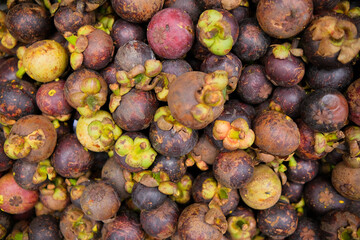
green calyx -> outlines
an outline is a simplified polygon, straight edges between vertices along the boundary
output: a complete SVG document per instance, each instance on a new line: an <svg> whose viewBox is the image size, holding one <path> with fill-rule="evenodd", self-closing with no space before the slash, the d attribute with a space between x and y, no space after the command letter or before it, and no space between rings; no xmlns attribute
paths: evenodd
<svg viewBox="0 0 360 240"><path fill-rule="evenodd" d="M285 44L278 44L272 45L273 47L272 52L275 57L275 58L280 59L285 59L289 57L290 55L291 44L287 43L283 43Z"/></svg>
<svg viewBox="0 0 360 240"><path fill-rule="evenodd" d="M67 198L67 191L65 187L64 186L64 180L60 177L55 177L52 182L48 184L45 188L40 189L40 193L44 195L52 195L52 196L54 200L65 201Z"/></svg>
<svg viewBox="0 0 360 240"><path fill-rule="evenodd" d="M147 138L143 138L137 137L133 140L132 138L126 135L122 135L117 141L115 145L115 151L118 155L122 157L126 157L125 162L130 166L134 168L139 168L146 169L150 167L154 161L157 153L151 146L150 142Z"/></svg>
<svg viewBox="0 0 360 240"><path fill-rule="evenodd" d="M243 149L247 149L253 144L255 139L255 135L253 131L249 127L247 121L242 118L236 118L233 122L229 123L228 121L222 120L216 120L214 124L213 131L213 137L217 140L222 140L225 148L229 150Z"/></svg>
<svg viewBox="0 0 360 240"><path fill-rule="evenodd" d="M234 43L234 39L232 37L230 24L223 19L223 15L219 11L212 9L204 11L200 16L197 26L200 31L199 34L200 38L200 42L212 52L213 54L223 56L229 53Z"/></svg>
<svg viewBox="0 0 360 240"><path fill-rule="evenodd" d="M110 35L110 31L112 30L113 25L115 21L115 18L113 16L109 15L102 17L98 23L96 25L95 23L95 28L102 30L109 35Z"/></svg>
<svg viewBox="0 0 360 240"><path fill-rule="evenodd" d="M173 117L168 106L162 106L164 107L160 107L156 112L154 116L154 122L156 122L158 127L162 130L167 131L173 129L177 132L180 132L180 130L185 131L186 134L191 135L192 131L193 130L187 127L186 127L173 118Z"/></svg>
<svg viewBox="0 0 360 240"><path fill-rule="evenodd" d="M212 177L207 179L203 182L201 190L202 196L205 200L209 200L213 198L216 192L218 184L216 180Z"/></svg>
<svg viewBox="0 0 360 240"><path fill-rule="evenodd" d="M249 216L250 217L242 216L232 216L228 218L228 231L233 239L251 239L251 235L250 231L254 228L255 228L254 224L255 220Z"/></svg>
<svg viewBox="0 0 360 240"><path fill-rule="evenodd" d="M185 204L190 201L191 196L192 182L192 181L189 175L185 174L181 179L180 181L176 183L177 187L177 190L175 195L170 196L171 199L176 202L181 204Z"/></svg>
<svg viewBox="0 0 360 240"><path fill-rule="evenodd" d="M122 131L112 120L112 119L106 117L101 120L95 120L90 123L87 128L88 132L88 134L95 142L95 140L99 140L104 146L109 145L115 140L119 138L122 133Z"/></svg>
<svg viewBox="0 0 360 240"><path fill-rule="evenodd" d="M52 166L51 165L50 160L46 159L38 163L37 169L34 175L33 174L33 178L32 182L35 184L38 184L43 182L48 179L51 181L52 180L56 177L56 172Z"/></svg>
<svg viewBox="0 0 360 240"><path fill-rule="evenodd" d="M319 132L315 133L314 139L315 139L314 149L316 153L320 154L324 152L330 152L336 147L339 145L339 141L345 137L344 133L341 131L334 131L336 132L326 133L321 133Z"/></svg>
<svg viewBox="0 0 360 240"><path fill-rule="evenodd" d="M46 140L45 134L42 129L39 129L34 131L28 135L27 136L11 135L5 140L4 147L4 151L9 158L14 159L19 159L24 158L30 154L31 150L36 150L38 149L45 144L45 140Z"/></svg>

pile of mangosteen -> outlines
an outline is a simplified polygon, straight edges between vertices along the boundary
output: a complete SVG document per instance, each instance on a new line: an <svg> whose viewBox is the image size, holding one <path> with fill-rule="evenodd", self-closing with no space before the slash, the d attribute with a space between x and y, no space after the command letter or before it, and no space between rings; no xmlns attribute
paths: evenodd
<svg viewBox="0 0 360 240"><path fill-rule="evenodd" d="M360 1L322 0L6 0L0 6L0 240L121 240L161 239L180 240L360 240Z"/></svg>

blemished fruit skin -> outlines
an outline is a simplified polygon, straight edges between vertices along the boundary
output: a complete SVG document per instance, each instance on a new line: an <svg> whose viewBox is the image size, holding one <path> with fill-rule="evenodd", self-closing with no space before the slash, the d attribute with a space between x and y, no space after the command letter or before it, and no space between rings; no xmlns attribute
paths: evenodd
<svg viewBox="0 0 360 240"><path fill-rule="evenodd" d="M190 49L194 41L195 33L194 26L189 14L182 10L177 8L167 8L160 11L153 16L148 26L147 31L147 37L150 46L156 54L163 58L170 59L176 59L180 58L186 54Z"/></svg>

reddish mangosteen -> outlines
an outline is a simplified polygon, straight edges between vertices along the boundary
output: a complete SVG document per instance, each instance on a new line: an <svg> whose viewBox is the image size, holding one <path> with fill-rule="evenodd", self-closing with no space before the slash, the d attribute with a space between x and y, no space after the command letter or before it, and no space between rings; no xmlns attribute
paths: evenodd
<svg viewBox="0 0 360 240"><path fill-rule="evenodd" d="M322 237L328 240L347 239L355 239L360 237L359 229L360 227L360 217L350 212L346 211L337 211L335 210L330 212L321 218L320 225L320 232Z"/></svg>
<svg viewBox="0 0 360 240"><path fill-rule="evenodd" d="M228 55L222 56L216 56L218 55L209 54L204 60L201 65L200 69L202 72L209 73L213 72L217 70L225 70L228 74L228 79L229 81L227 91L228 94L232 93L236 88L240 77L242 72L242 67L243 69L242 63L239 58L235 55L231 53L226 54Z"/></svg>
<svg viewBox="0 0 360 240"><path fill-rule="evenodd" d="M152 50L148 45L141 41L137 40L133 40L126 43L119 48L117 52L114 60L116 69L119 70L129 71L135 67L139 65L145 66L144 65L146 61L147 60L152 59L156 59L154 54Z"/></svg>
<svg viewBox="0 0 360 240"><path fill-rule="evenodd" d="M202 11L203 10L201 5L199 4L197 0L165 0L164 7L165 8L178 8L183 10L188 13L194 23L196 23Z"/></svg>
<svg viewBox="0 0 360 240"><path fill-rule="evenodd" d="M177 59L183 57L191 48L194 41L195 35L195 31L193 23L188 13L178 8L165 8L154 15L151 19L148 25L147 30L147 38L149 45L157 55L163 58L170 59Z"/></svg>
<svg viewBox="0 0 360 240"><path fill-rule="evenodd" d="M54 15L54 23L56 28L59 32L63 33L67 32L76 33L79 28L85 25L91 25L95 24L96 19L95 16L95 12L91 11L91 12L82 11L82 9L76 8L75 10L72 8L67 6L63 6L58 9Z"/></svg>
<svg viewBox="0 0 360 240"><path fill-rule="evenodd" d="M60 139L59 140L52 156L51 162L53 166L57 173L64 177L69 178L77 178L85 174L89 170L92 165L93 161L93 153L86 150L84 148L78 140L75 134L69 134Z"/></svg>
<svg viewBox="0 0 360 240"><path fill-rule="evenodd" d="M351 65L347 65L337 68L327 69L319 68L311 64L310 63L305 73L305 79L309 86L314 89L325 88L327 87L334 88L340 91L345 90L349 86L353 79L353 68Z"/></svg>
<svg viewBox="0 0 360 240"><path fill-rule="evenodd" d="M234 53L243 61L248 62L252 62L259 59L266 53L271 41L269 36L262 30L257 22L255 18L247 18L239 22L239 36L233 48ZM233 9L232 13L235 11Z"/></svg>
<svg viewBox="0 0 360 240"><path fill-rule="evenodd" d="M117 163L121 165L125 169L131 172L138 172L147 169L151 166L155 159L157 153L152 147L149 140L143 133L139 132L127 132L120 137L115 143L114 156Z"/></svg>
<svg viewBox="0 0 360 240"><path fill-rule="evenodd" d="M239 189L240 195L245 204L254 209L258 209L259 210L263 209L267 209L275 205L278 201L281 195L281 182L279 178L275 172L271 168L263 164L261 164L254 167L254 171L252 176L249 182L245 184L245 186Z"/></svg>
<svg viewBox="0 0 360 240"><path fill-rule="evenodd" d="M273 1L269 0L260 0L257 6L256 11L256 16L260 26L267 34L273 37L278 38L289 38L294 36L301 32L308 24L312 20L313 10L313 4L312 0L277 0Z"/></svg>
<svg viewBox="0 0 360 240"><path fill-rule="evenodd" d="M311 181L305 184L304 191L304 197L305 203L309 211L316 216L323 215L333 210L341 210L345 209L346 205L348 204L349 200L338 193L332 185L330 180L323 176L319 176Z"/></svg>
<svg viewBox="0 0 360 240"><path fill-rule="evenodd" d="M77 32L77 36L76 36L69 32L65 32L64 36L70 43L68 46L71 53L70 60L71 67L76 70L83 66L87 68L95 70L99 70L105 67L109 64L112 59L115 50L111 36L104 31L96 28L90 25L83 25Z"/></svg>
<svg viewBox="0 0 360 240"><path fill-rule="evenodd" d="M237 151L225 152L219 153L214 163L213 167L214 175L218 182L222 185L229 188L234 189L238 189L243 187L246 183L250 181L254 171L254 169L251 156L243 150L235 150Z"/></svg>
<svg viewBox="0 0 360 240"><path fill-rule="evenodd" d="M56 145L57 137L56 131L53 125L48 118L40 115L28 115L21 118L14 124L8 137L4 144L4 150L8 157L15 159L22 159L26 161L33 162L38 162L48 158L52 154L54 150Z"/></svg>
<svg viewBox="0 0 360 240"><path fill-rule="evenodd" d="M51 119L57 119L61 121L66 121L70 119L73 108L69 104L66 100L64 90L65 81L61 80L59 81L55 81L48 83L42 84L36 93L36 101L37 105L43 114Z"/></svg>
<svg viewBox="0 0 360 240"><path fill-rule="evenodd" d="M301 118L308 126L314 130L322 132L331 132L339 130L344 127L347 122L348 117L349 113L349 109L348 104L346 99L342 93L335 89L326 88L316 90L308 95L306 97L301 104Z"/></svg>
<svg viewBox="0 0 360 240"><path fill-rule="evenodd" d="M171 114L169 107L165 106L158 109L155 114L154 119L150 127L149 138L152 145L155 150L159 153L166 156L175 157L179 157L187 154L193 149L196 144L198 139L198 135L197 131L189 128L176 121Z"/></svg>
<svg viewBox="0 0 360 240"><path fill-rule="evenodd" d="M256 64L252 64L245 67L243 70L237 86L236 92L244 102L251 104L258 104L263 102L268 99L272 92L273 86L270 81L266 78L265 73L265 68L261 65Z"/></svg>
<svg viewBox="0 0 360 240"><path fill-rule="evenodd" d="M351 62L358 53L360 49L360 41L356 26L351 20L343 14L332 14L319 17L313 20L308 28L304 32L301 38L301 47L303 48L305 57L307 58L309 62L318 67L325 68L335 68L343 66Z"/></svg>
<svg viewBox="0 0 360 240"><path fill-rule="evenodd" d="M43 185L47 183L48 179L51 180L55 179L56 174L55 170L51 165L49 160L44 160L38 163L33 163L21 160L17 160L14 164L12 170L16 183L20 186L25 189L34 191L39 189Z"/></svg>
<svg viewBox="0 0 360 240"><path fill-rule="evenodd" d="M111 3L114 10L121 18L127 21L137 23L146 22L150 20L155 13L156 13L163 8L164 0L111 0Z"/></svg>
<svg viewBox="0 0 360 240"><path fill-rule="evenodd" d="M359 100L360 92L360 79L356 79L358 80L353 81L347 89L345 95L346 93L346 97L349 107L349 119L355 123L356 124L360 126L360 98Z"/></svg>
<svg viewBox="0 0 360 240"><path fill-rule="evenodd" d="M265 58L264 65L267 78L276 86L291 87L297 85L303 78L305 74L305 64L301 59L297 57L295 52L290 43L285 43L284 44L274 45L270 51Z"/></svg>
<svg viewBox="0 0 360 240"><path fill-rule="evenodd" d="M273 206L269 208L264 210L260 210L257 215L257 223L259 228L262 233L274 239L282 239L289 236L294 233L297 227L298 223L298 219L296 211L290 204L282 201L280 201Z"/></svg>
<svg viewBox="0 0 360 240"><path fill-rule="evenodd" d="M107 84L100 74L93 70L84 68L73 72L67 79L64 86L64 91L67 102L81 114L87 117L91 116L105 104L107 97L108 92L108 88Z"/></svg>
<svg viewBox="0 0 360 240"><path fill-rule="evenodd" d="M154 238L164 239L172 236L176 230L177 222L178 218L180 214L180 210L175 202L167 198L160 206L154 209L150 210L142 210L140 214L140 219L141 225L145 232L149 235Z"/></svg>
<svg viewBox="0 0 360 240"><path fill-rule="evenodd" d="M231 50L233 46L238 38L239 34L239 28L238 24L236 20L232 14L226 10L217 8L218 9L213 9L205 10L200 16L197 24L196 31L197 37L201 44L207 48L211 52L216 55L222 56L228 54Z"/></svg>
<svg viewBox="0 0 360 240"><path fill-rule="evenodd" d="M114 45L118 48L130 41L135 40L143 41L146 37L145 31L141 25L122 20L123 19L117 19L114 23L112 27L111 34L111 36L114 41Z"/></svg>
<svg viewBox="0 0 360 240"><path fill-rule="evenodd" d="M137 240L144 239L145 235L144 231L141 226L139 217L137 213L133 211L126 209L121 208L116 218L112 221L104 224L101 231L103 240L124 239L128 239L126 238Z"/></svg>
<svg viewBox="0 0 360 240"><path fill-rule="evenodd" d="M83 212L82 210L78 208L73 205L69 205L62 213L59 225L61 232L65 239L81 239L88 240L95 239L99 237L101 226L100 222L97 222L88 218Z"/></svg>
<svg viewBox="0 0 360 240"><path fill-rule="evenodd" d="M34 239L43 240L51 239L54 240L58 240L62 239L60 232L58 221L54 216L50 215L42 215L34 218L31 222L29 226L29 240L36 240Z"/></svg>
<svg viewBox="0 0 360 240"><path fill-rule="evenodd" d="M155 95L152 91L144 91L136 89L133 89L121 97L120 105L116 109L112 114L114 120L117 125L121 128L127 131L139 131L145 129L149 127L154 116L158 106L158 102Z"/></svg>
<svg viewBox="0 0 360 240"><path fill-rule="evenodd" d="M287 156L293 153L298 147L300 143L300 134L298 128L296 124L291 118L284 114L276 111L266 111L259 113L253 122L253 128L255 135L255 144L261 149L272 155L279 156Z"/></svg>
<svg viewBox="0 0 360 240"><path fill-rule="evenodd" d="M185 73L178 77L176 79L169 87L168 99L168 103L172 116L179 122L185 126L194 129L200 129L205 127L220 115L223 110L223 106L227 97L226 92L228 83L227 72L222 70L218 70L213 73L206 74L206 73L194 71Z"/></svg>
<svg viewBox="0 0 360 240"><path fill-rule="evenodd" d="M2 200L0 203L1 210L7 213L14 214L19 214L24 213L32 209L35 205L38 200L39 195L38 191L34 191L26 190L20 187L15 181L12 172L6 174L0 178L0 195Z"/></svg>
<svg viewBox="0 0 360 240"><path fill-rule="evenodd" d="M359 184L360 174L360 168L352 168L348 166L347 165L344 161L342 161L335 166L331 174L332 178L331 177L332 183L332 184L337 191L343 196L350 200L359 201L360 199L360 188Z"/></svg>
<svg viewBox="0 0 360 240"><path fill-rule="evenodd" d="M49 35L52 28L51 20L47 10L43 7L35 3L24 2L15 5L11 8L9 10L7 14L5 23L8 30L14 38L15 37L18 41L25 43L32 43L39 40L45 39Z"/></svg>
<svg viewBox="0 0 360 240"><path fill-rule="evenodd" d="M115 217L118 210L121 204L117 194L113 187L102 182L95 182L90 184L85 188L83 193L80 199L81 208L86 215L90 218L97 221L104 221Z"/></svg>
<svg viewBox="0 0 360 240"><path fill-rule="evenodd" d="M36 104L36 87L32 84L26 81L20 80L6 81L8 80L0 80L0 123L4 125L12 125L20 118L30 114L34 114L38 111Z"/></svg>
<svg viewBox="0 0 360 240"><path fill-rule="evenodd" d="M306 93L305 90L298 85L296 85L292 87L276 87L273 92L271 97L269 107L278 111L282 111L287 115L293 119L296 119L300 114L300 108L302 100L306 97Z"/></svg>
<svg viewBox="0 0 360 240"><path fill-rule="evenodd" d="M183 239L193 240L200 239L208 240L217 239L221 239L223 235L227 230L228 225L225 217L219 209L215 208L208 209L210 208L204 203L193 203L185 208L181 213L178 220L177 230L182 240Z"/></svg>

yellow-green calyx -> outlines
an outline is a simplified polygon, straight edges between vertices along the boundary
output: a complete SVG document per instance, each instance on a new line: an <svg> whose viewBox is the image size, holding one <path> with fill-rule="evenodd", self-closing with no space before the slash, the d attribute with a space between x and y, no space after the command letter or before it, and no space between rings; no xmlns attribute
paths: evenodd
<svg viewBox="0 0 360 240"><path fill-rule="evenodd" d="M64 37L69 43L68 47L70 54L71 52L70 59L70 64L73 70L76 70L80 68L83 62L83 55L82 53L84 52L88 45L88 41L87 36L91 33L96 30L96 28L90 25L85 25L78 29L77 36L73 34L70 32L66 32L64 33Z"/></svg>
<svg viewBox="0 0 360 240"><path fill-rule="evenodd" d="M95 120L90 123L87 128L88 132L88 134L91 138L93 141L98 140L105 146L110 145L111 145L113 141L119 138L122 133L122 131L112 120L112 119L106 117L101 120Z"/></svg>
<svg viewBox="0 0 360 240"><path fill-rule="evenodd" d="M109 87L112 92L110 99L109 108L110 112L114 112L119 105L120 105L121 97L127 93L133 88L145 91L149 91L155 88L155 87L159 87L159 83L162 83L167 86L168 82L164 82L164 78L156 77L161 73L162 69L162 65L160 61L154 59L150 59L145 61L144 65L138 65L133 68L127 72L122 70L116 72L116 77L117 83L110 84ZM163 86L161 90L157 92L162 92Z"/></svg>
<svg viewBox="0 0 360 240"><path fill-rule="evenodd" d="M154 122L156 122L158 127L162 130L166 131L170 131L172 129L177 132L181 132L181 134L185 134L188 136L190 136L193 130L187 127L186 127L174 119L172 115L168 106L164 106L159 108L156 112L154 116Z"/></svg>
<svg viewBox="0 0 360 240"><path fill-rule="evenodd" d="M115 21L115 20L114 16L108 15L103 17L102 17L98 23L96 25L95 23L95 28L102 30L108 34L110 35L110 31L112 30L113 25Z"/></svg>
<svg viewBox="0 0 360 240"><path fill-rule="evenodd" d="M319 47L316 53L324 57L331 57L336 55L334 54L338 54L337 60L342 63L345 64L349 63L358 53L360 49L360 38L357 38L357 29L354 23L347 20L337 18L332 16L324 16L314 21L309 29L312 33L312 40L316 41L320 41Z"/></svg>
<svg viewBox="0 0 360 240"><path fill-rule="evenodd" d="M225 55L229 53L234 43L234 39L232 38L231 27L229 23L223 19L223 14L217 10L212 9L204 11L200 16L197 26L199 30L199 37L200 41L204 46L208 48L209 51L216 55L220 55L221 56Z"/></svg>
<svg viewBox="0 0 360 240"><path fill-rule="evenodd" d="M67 191L65 187L64 186L64 180L60 177L56 177L56 178L44 188L40 189L41 194L44 195L52 195L52 196L54 200L65 201L67 198Z"/></svg>
<svg viewBox="0 0 360 240"><path fill-rule="evenodd" d="M77 107L78 112L83 116L88 117L92 116L95 112L99 110L101 106L103 101L98 99L102 99L101 84L98 78L87 78L82 81L80 85L80 90L81 92L76 94L72 94L71 97L73 102L79 102L81 106Z"/></svg>
<svg viewBox="0 0 360 240"><path fill-rule="evenodd" d="M172 200L178 202L176 203L184 204L190 201L191 196L192 182L192 181L189 175L185 174L181 179L180 181L176 183L177 187L177 194L175 195L170 196L170 197Z"/></svg>
<svg viewBox="0 0 360 240"><path fill-rule="evenodd" d="M224 104L226 99L227 99L227 95L226 91L228 83L228 73L223 70L217 70L216 72L210 73L206 75L204 81L204 85L201 90L195 93L195 97L198 102L198 104L194 106L191 110L191 114L197 121L202 122L212 118L213 114L212 107L220 106Z"/></svg>
<svg viewBox="0 0 360 240"><path fill-rule="evenodd" d="M247 121L242 118L237 118L231 123L227 121L223 120L216 120L214 124L213 131L213 137L217 140L223 141L223 146L228 150L244 149L248 148L253 144L255 139L255 135L253 131L249 127Z"/></svg>
<svg viewBox="0 0 360 240"><path fill-rule="evenodd" d="M6 15L7 14L3 11L0 11L0 34L1 44L5 47L9 49L11 49L15 47L17 43L17 40L10 34L5 25Z"/></svg>
<svg viewBox="0 0 360 240"><path fill-rule="evenodd" d="M37 169L34 175L33 176L32 182L35 184L38 184L43 182L48 179L51 181L52 180L56 177L56 172L52 166L51 165L50 160L46 159L38 163Z"/></svg>
<svg viewBox="0 0 360 240"><path fill-rule="evenodd" d="M69 217L68 218L72 223L72 227L78 239L83 240L89 240L94 238L94 234L96 234L99 230L97 224L93 225L89 219L85 218L84 219L84 214L81 210L76 208L72 211L71 212Z"/></svg>
<svg viewBox="0 0 360 240"><path fill-rule="evenodd" d="M251 231L253 231L256 227L256 223L254 218L250 216L232 216L228 218L228 231L233 239L251 239Z"/></svg>
<svg viewBox="0 0 360 240"><path fill-rule="evenodd" d="M314 148L316 153L320 154L324 152L330 152L339 145L339 141L345 137L344 133L341 131L334 131L336 132L326 133L321 133L319 132L315 133L315 141Z"/></svg>
<svg viewBox="0 0 360 240"><path fill-rule="evenodd" d="M20 136L15 134L11 134L5 141L4 146L4 151L9 158L14 159L19 159L24 158L29 155L32 149L36 150L43 146L45 144L45 140L46 140L45 134L42 129L38 129L26 136Z"/></svg>
<svg viewBox="0 0 360 240"><path fill-rule="evenodd" d="M130 167L146 169L150 167L154 161L157 153L151 146L150 141L146 138L136 137L134 140L130 137L126 135L122 135L117 141L115 145L115 150L118 155L122 157L125 157L125 161Z"/></svg>

